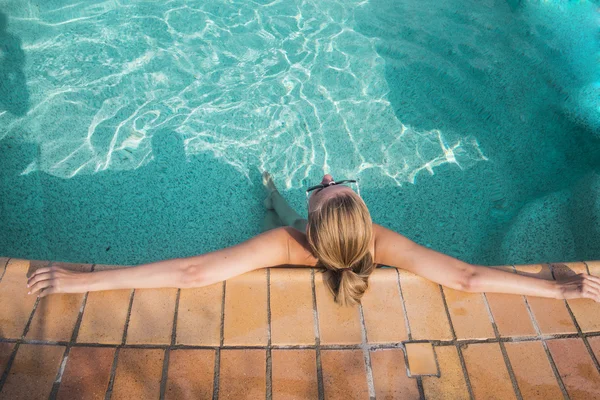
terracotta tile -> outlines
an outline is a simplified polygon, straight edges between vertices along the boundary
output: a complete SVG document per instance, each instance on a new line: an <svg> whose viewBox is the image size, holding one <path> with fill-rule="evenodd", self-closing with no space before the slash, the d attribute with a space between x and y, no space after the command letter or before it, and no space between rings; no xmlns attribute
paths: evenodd
<svg viewBox="0 0 600 400"><path fill-rule="evenodd" d="M495 337L488 311L482 293L472 293L455 290L447 287L443 287L444 294L457 339L482 339Z"/></svg>
<svg viewBox="0 0 600 400"><path fill-rule="evenodd" d="M487 300L500 335L503 336L535 336L536 332L526 307L523 296L514 294L492 293L486 293ZM514 273L513 269L508 267L504 270L510 271Z"/></svg>
<svg viewBox="0 0 600 400"><path fill-rule="evenodd" d="M561 339L549 340L546 342L550 351L568 394L572 400L582 399L583 400L600 399L600 374L596 368L582 340L578 338L573 338L569 339Z"/></svg>
<svg viewBox="0 0 600 400"><path fill-rule="evenodd" d="M78 294L54 294L41 298L36 310L26 337L27 339L31 339L55 341L70 341L82 305L84 294L79 292Z"/></svg>
<svg viewBox="0 0 600 400"><path fill-rule="evenodd" d="M88 294L80 328L78 333L77 342L120 344L122 341L126 319L129 308L129 303L132 290L118 290L89 292Z"/></svg>
<svg viewBox="0 0 600 400"><path fill-rule="evenodd" d="M381 343L400 342L408 339L406 324L402 303L398 286L398 276L396 268L385 269L377 268L372 274L369 280L369 286L362 299L363 312L367 333L368 342L373 343Z"/></svg>
<svg viewBox="0 0 600 400"><path fill-rule="evenodd" d="M437 357L440 373L440 377L428 376L422 377L425 399L468 399L470 398L460 361L456 347L452 346L436 346L435 350Z"/></svg>
<svg viewBox="0 0 600 400"><path fill-rule="evenodd" d="M99 347L72 347L68 356L66 365L58 393L58 399L104 399L108 385L115 352L115 348Z"/></svg>
<svg viewBox="0 0 600 400"><path fill-rule="evenodd" d="M419 399L419 394L416 379L412 379L408 377L403 352L399 349L378 349L370 352L372 369L376 398L381 399L402 399L406 400Z"/></svg>
<svg viewBox="0 0 600 400"><path fill-rule="evenodd" d="M160 289L139 289L135 290L130 318L128 328L126 342L129 344L135 343L140 344L170 344L171 342L173 324L177 290L174 288L164 288Z"/></svg>
<svg viewBox="0 0 600 400"><path fill-rule="evenodd" d="M165 395L166 399L211 399L213 396L213 387L215 363L215 350L171 350L169 356L168 377Z"/></svg>
<svg viewBox="0 0 600 400"><path fill-rule="evenodd" d="M17 351L16 357L9 372L0 397L4 399L17 400L22 400L47 399L50 393L64 355L65 346L52 346L25 344L21 344Z"/></svg>
<svg viewBox="0 0 600 400"><path fill-rule="evenodd" d="M316 350L272 349L272 397L274 400L285 399L314 399L318 398L318 388L316 362Z"/></svg>
<svg viewBox="0 0 600 400"><path fill-rule="evenodd" d="M236 277L226 281L226 286L224 320L224 345L266 345L268 341L267 291L266 269L260 269Z"/></svg>
<svg viewBox="0 0 600 400"><path fill-rule="evenodd" d="M582 262L575 262L571 263L553 263L549 264L549 265L553 272L556 279L559 279L575 275L581 273L587 273L586 265Z"/></svg>
<svg viewBox="0 0 600 400"><path fill-rule="evenodd" d="M26 324L31 314L34 305L36 301L36 296L28 295L27 280L26 274L30 266L29 260L11 259L8 263L5 273L0 284L0 324L0 338L21 338Z"/></svg>
<svg viewBox="0 0 600 400"><path fill-rule="evenodd" d="M536 332L527 310L522 296L513 294L489 293L485 293L495 322L501 336L535 336Z"/></svg>
<svg viewBox="0 0 600 400"><path fill-rule="evenodd" d="M94 271L111 270L128 268L134 266L132 265L113 265L99 264L95 264L94 269Z"/></svg>
<svg viewBox="0 0 600 400"><path fill-rule="evenodd" d="M475 398L490 399L490 398L503 399L516 399L508 370L498 343L482 343L480 344L470 344L462 348L466 368L471 384L473 392Z"/></svg>
<svg viewBox="0 0 600 400"><path fill-rule="evenodd" d="M559 386L544 349L540 341L530 341L526 342L508 342L504 344L523 399L538 399L542 400L549 399L558 399L562 397L562 392Z"/></svg>
<svg viewBox="0 0 600 400"><path fill-rule="evenodd" d="M119 352L111 400L128 399L158 399L160 392L160 385L162 374L164 354L164 350L160 349L150 349L122 348Z"/></svg>
<svg viewBox="0 0 600 400"><path fill-rule="evenodd" d="M334 302L333 296L323 281L324 273L315 271L315 289L318 317L320 344L357 344L362 342L362 335L360 321L359 306L343 306Z"/></svg>
<svg viewBox="0 0 600 400"><path fill-rule="evenodd" d="M271 336L272 344L280 345L303 344L315 344L314 318L313 309L312 282L312 270L308 268L271 268L270 273L270 298L271 320Z"/></svg>
<svg viewBox="0 0 600 400"><path fill-rule="evenodd" d="M324 397L329 400L342 399L365 399L369 397L366 375L366 370L362 350L321 350L321 359L324 390Z"/></svg>
<svg viewBox="0 0 600 400"><path fill-rule="evenodd" d="M598 362L599 361L600 363L600 336L596 336L592 337L588 337L587 339L590 346Z"/></svg>
<svg viewBox="0 0 600 400"><path fill-rule="evenodd" d="M542 334L569 333L575 333L576 329L571 317L566 307L564 300L527 296L527 300ZM552 273L549 266L544 264L539 264L535 265L527 265L515 266L518 274L529 276L552 281L553 280Z"/></svg>
<svg viewBox="0 0 600 400"><path fill-rule="evenodd" d="M515 269L517 274L522 275L529 276L541 279L549 280L553 280L552 272L548 264L527 264L525 265L515 265Z"/></svg>
<svg viewBox="0 0 600 400"><path fill-rule="evenodd" d="M404 270L399 270L401 286L408 316L412 339L417 340L426 339L451 340L452 336L439 285L433 282L421 278L416 275Z"/></svg>
<svg viewBox="0 0 600 400"><path fill-rule="evenodd" d="M218 346L221 342L221 310L223 306L223 281L212 285L198 288L188 289L181 289L179 296L179 306L177 314L177 332L176 343L199 346Z"/></svg>
<svg viewBox="0 0 600 400"><path fill-rule="evenodd" d="M600 261L588 261L586 262L588 269L589 273L596 276L600 276Z"/></svg>
<svg viewBox="0 0 600 400"><path fill-rule="evenodd" d="M511 265L498 265L496 266L490 266L490 268L493 268L502 270L513 273L515 272L513 266Z"/></svg>
<svg viewBox="0 0 600 400"><path fill-rule="evenodd" d="M252 399L265 398L266 394L266 350L262 349L249 349L245 350L231 349L223 349L220 355L219 390L219 399Z"/></svg>
<svg viewBox="0 0 600 400"><path fill-rule="evenodd" d="M4 342L0 343L0 377L1 377L7 365L15 345L16 344L12 343L11 343Z"/></svg>
<svg viewBox="0 0 600 400"><path fill-rule="evenodd" d="M590 299L580 298L582 299L569 299L567 302L583 333L584 332L600 331L600 304ZM588 273L584 263L563 263L561 264L552 264L555 276L557 280L581 273ZM597 274L596 267L592 262L591 270L592 274Z"/></svg>
<svg viewBox="0 0 600 400"><path fill-rule="evenodd" d="M408 362L409 376L426 375L438 375L438 366L437 368L433 347L431 343L406 343L405 345Z"/></svg>

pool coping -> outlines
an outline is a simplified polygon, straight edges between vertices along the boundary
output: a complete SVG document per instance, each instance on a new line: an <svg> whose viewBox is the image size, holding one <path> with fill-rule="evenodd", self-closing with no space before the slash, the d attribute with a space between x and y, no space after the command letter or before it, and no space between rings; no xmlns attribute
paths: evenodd
<svg viewBox="0 0 600 400"><path fill-rule="evenodd" d="M499 364L489 368L496 381L503 376L509 386L503 387L518 398L523 398L519 364L512 365L507 347L523 345L527 350L541 346L555 381L553 386L568 399L572 373L556 342L578 351L584 348L589 357L587 361L594 379L600 379L600 305L588 299L566 300L543 299L530 296L457 292L396 268L378 268L372 275L373 292L359 306L346 308L336 305L318 277L319 269L284 266L254 271L211 286L213 292L221 292L213 306L220 311L217 342L210 344L184 344L176 341L186 315L180 314L181 294L201 293L204 289L131 289L127 299L127 311L121 339L118 343L78 342L89 293L81 294L71 332L60 340L47 336L29 337L34 318L47 309L40 307L41 299L35 300L21 335L0 336L0 345L12 347L4 365L0 355L0 392L18 393L31 388L26 378L20 387L12 376L11 369L27 361L16 356L21 345L64 346L64 352L49 386L44 388L52 399L58 395L64 378L72 381L75 372L68 368L69 353L76 348L107 348L115 349L104 397L109 399L118 380L117 390L123 392L128 377L118 378L119 353L124 349L135 349L133 353L155 350L163 350L159 390L160 398L168 397L170 354L175 351L188 352L208 351L214 353L214 370L211 382L213 398L218 398L220 389L226 393L245 393L233 379L221 380L221 375L235 357L264 357L264 386L256 389L270 399L279 392L295 389L282 386L281 351L315 357L314 376L299 384L301 390L313 390L319 398L338 398L337 387L350 393L363 393L371 398L404 389L428 399L439 398L441 391L471 398L482 396L493 384L468 365L476 365L482 354L495 354ZM300 327L291 328L291 343L283 344L281 333L288 328L276 322L292 314L278 308L287 301L280 295L294 296L307 300L293 312L311 314L313 321L314 343L293 339ZM587 262L497 266L515 273L539 275L550 272L546 279L554 279L563 273L590 273L600 277L600 260ZM159 326L150 327L149 337L144 331L144 320L137 317L134 300L149 302L153 298L169 299L165 308L174 307L161 316L161 320L171 324L167 338L158 344L152 334ZM0 278L0 300L3 292L3 278L8 268L19 268L28 275L35 269L47 265L58 265L75 270L97 270L119 268L119 266L59 263L4 258ZM514 320L506 326L497 310L505 304L520 304L533 327L533 332L505 331L514 329ZM572 332L548 333L546 314L563 306L575 327ZM460 323L463 311L476 321L471 328L487 322L476 314L487 315L493 333L485 337L467 337ZM335 372L334 366L347 365L350 359L355 367L362 359L363 376L358 383L347 382ZM382 368L380 351L397 354L392 381L385 379L391 360ZM418 312L427 308L440 318L432 322ZM387 296L393 296L401 302L385 311ZM404 328L390 329L391 319L404 322ZM235 298L236 293L255 293L252 297ZM265 305L265 311L251 305L253 301ZM452 353L454 363L447 361L448 350ZM236 326L234 321L240 318L243 325ZM65 297L77 295L52 295L47 297ZM404 365L406 371L399 371L398 365ZM533 361L546 365L539 357ZM227 292L227 284L236 291ZM447 322L449 329L439 328ZM139 335L132 343L131 335ZM516 321L517 308L512 311ZM403 381L402 388L394 386ZM378 363L372 362L375 353ZM256 315L245 318L254 311ZM381 339L390 337L398 340Z"/></svg>

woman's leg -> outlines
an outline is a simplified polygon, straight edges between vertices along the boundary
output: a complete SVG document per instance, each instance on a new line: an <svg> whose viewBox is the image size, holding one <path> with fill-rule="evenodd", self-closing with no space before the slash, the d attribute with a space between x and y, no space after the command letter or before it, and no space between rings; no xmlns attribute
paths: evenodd
<svg viewBox="0 0 600 400"><path fill-rule="evenodd" d="M263 232L282 226L284 226L276 212L273 210L267 210L267 212L265 216L263 221L262 232Z"/></svg>
<svg viewBox="0 0 600 400"><path fill-rule="evenodd" d="M264 203L266 208L274 210L276 212L284 226L291 226L304 232L307 220L301 216L293 209L289 205L276 188L269 173L265 171L263 174L263 183L269 192L269 194Z"/></svg>

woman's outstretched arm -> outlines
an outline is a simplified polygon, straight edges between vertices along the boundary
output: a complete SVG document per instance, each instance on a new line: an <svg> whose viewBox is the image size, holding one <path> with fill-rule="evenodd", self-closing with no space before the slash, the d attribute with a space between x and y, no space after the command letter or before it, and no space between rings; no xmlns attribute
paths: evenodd
<svg viewBox="0 0 600 400"><path fill-rule="evenodd" d="M469 264L454 258L419 245L405 237L384 227L374 224L374 229L376 237L375 248L376 263L404 269L444 286L463 291L474 292L490 292L516 294L562 299L577 298L589 298L600 303L600 278L586 274L580 274L562 281L550 281L509 272L494 268Z"/></svg>
<svg viewBox="0 0 600 400"><path fill-rule="evenodd" d="M171 287L184 288L205 286L225 280L252 270L289 263L289 241L294 233L290 227L280 227L262 233L242 243L219 250L192 257L167 260L127 268L90 272L76 272L57 267L43 268L39 269L29 278L28 283L31 294L39 293L40 297L54 293L78 293L92 291L132 288L148 288Z"/></svg>

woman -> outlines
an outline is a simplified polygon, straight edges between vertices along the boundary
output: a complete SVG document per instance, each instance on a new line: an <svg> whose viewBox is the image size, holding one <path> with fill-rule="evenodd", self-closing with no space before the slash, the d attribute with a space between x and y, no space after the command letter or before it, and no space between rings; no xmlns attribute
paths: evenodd
<svg viewBox="0 0 600 400"><path fill-rule="evenodd" d="M600 278L586 274L580 274L561 281L550 281L516 274L497 269L469 264L419 245L399 234L373 223L365 203L351 187L334 181L331 175L325 174L321 184L307 189L308 209L308 220L302 219L285 201L275 187L269 174L264 172L262 180L269 193L264 205L269 209L265 222L266 231L240 244L198 256L161 261L129 268L91 272L75 272L56 267L38 269L28 280L31 294L38 293L40 297L55 293L70 293L127 288L148 288L167 287L188 288L210 285L256 269L287 264L322 268L326 270L325 280L337 303L348 305L358 304L368 285L368 278L378 264L401 268L453 289L472 292L496 292L564 299L587 298L600 302Z"/></svg>

